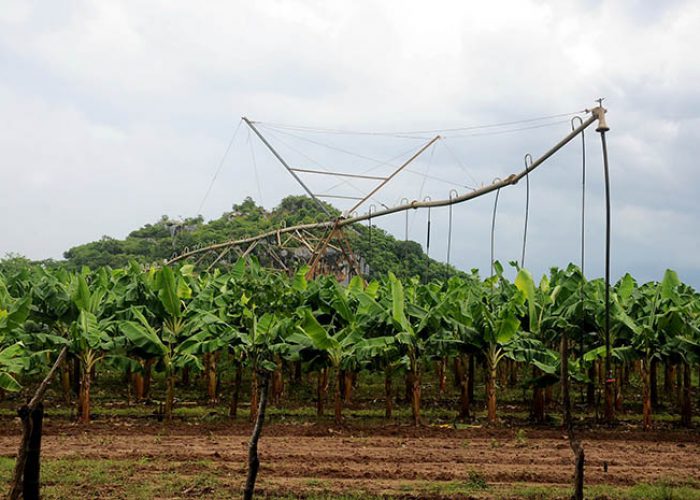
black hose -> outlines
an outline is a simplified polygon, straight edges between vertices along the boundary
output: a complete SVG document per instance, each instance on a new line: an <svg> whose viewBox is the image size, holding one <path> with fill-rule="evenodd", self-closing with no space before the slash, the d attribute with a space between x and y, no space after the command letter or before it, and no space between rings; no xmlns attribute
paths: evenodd
<svg viewBox="0 0 700 500"><path fill-rule="evenodd" d="M492 217L491 234L491 245L490 252L491 250L490 261L491 266L490 271L490 275L493 276L494 272L494 258L495 238L495 234L496 216L498 203L500 192L500 187L496 191L496 193Z"/></svg>

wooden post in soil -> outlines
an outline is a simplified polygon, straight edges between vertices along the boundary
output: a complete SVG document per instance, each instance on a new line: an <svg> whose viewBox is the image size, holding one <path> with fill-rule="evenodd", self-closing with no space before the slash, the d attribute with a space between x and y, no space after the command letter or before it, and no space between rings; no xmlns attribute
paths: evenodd
<svg viewBox="0 0 700 500"><path fill-rule="evenodd" d="M568 335L565 330L561 337L560 350L561 361L560 375L564 415L563 422L566 429L569 443L575 458L574 479L574 491L572 498L576 500L583 500L584 474L585 455L583 447L575 435L571 409L570 388L568 365Z"/></svg>
<svg viewBox="0 0 700 500"><path fill-rule="evenodd" d="M42 400L50 382L56 372L67 356L68 348L66 345L62 350L46 377L41 383L29 403L21 408L18 413L22 421L23 431L13 474L10 492L8 496L9 500L16 500L22 496L26 499L38 499L40 484L40 452L43 412Z"/></svg>
<svg viewBox="0 0 700 500"><path fill-rule="evenodd" d="M265 372L260 374L259 380L260 394L256 418L249 445L248 456L248 469L243 498L246 500L251 500L253 497L256 479L260 464L258 453L258 443L263 427L267 402L267 392L269 380L269 373Z"/></svg>

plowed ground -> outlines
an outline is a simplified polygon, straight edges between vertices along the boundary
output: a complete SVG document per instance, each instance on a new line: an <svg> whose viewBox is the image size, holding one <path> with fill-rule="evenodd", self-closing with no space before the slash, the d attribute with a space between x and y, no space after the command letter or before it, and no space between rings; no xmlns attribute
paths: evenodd
<svg viewBox="0 0 700 500"><path fill-rule="evenodd" d="M260 492L268 496L392 496L424 498L513 496L513 486L543 486L561 490L569 485L573 469L573 457L564 433L555 429L532 429L526 430L475 428L461 429L429 427L419 428L391 426L366 428L319 425L292 425L272 424L264 429L260 447L261 467L259 477ZM115 471L113 485L109 480L81 486L84 497L132 497L140 484L151 484L164 474L174 474L182 480L178 490L152 494L171 498L199 496L238 496L245 477L249 426L241 424L164 424L121 421L96 423L87 427L61 422L49 422L45 426L42 453L43 462L81 460L81 465L109 461L117 470L121 464L129 464L129 473L122 478ZM647 433L617 429L584 431L580 436L586 450L586 485L632 486L639 483L659 483L697 486L700 482L700 434L696 431L664 431ZM0 430L0 454L4 457L14 457L19 437L19 425L6 419ZM212 480L202 486L201 473L205 473Z"/></svg>

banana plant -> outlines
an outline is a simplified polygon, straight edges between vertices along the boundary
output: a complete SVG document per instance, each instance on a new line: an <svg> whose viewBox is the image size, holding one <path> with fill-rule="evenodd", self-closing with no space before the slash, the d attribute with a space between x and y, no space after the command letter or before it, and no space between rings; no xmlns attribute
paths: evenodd
<svg viewBox="0 0 700 500"><path fill-rule="evenodd" d="M155 358L161 362L160 366L165 373L166 383L166 391L164 414L168 421L172 420L173 412L176 370L190 366L201 370L201 362L192 352L183 350L182 345L189 337L198 331L198 323L191 321L191 316L184 301L192 297L192 290L186 280L192 277L192 266L184 266L175 270L168 267L150 271L147 284L154 292L158 299L153 308L146 310L148 317L137 307L130 307L131 319L119 323L120 329L131 343L132 351L144 359ZM187 345L192 349L191 343Z"/></svg>
<svg viewBox="0 0 700 500"><path fill-rule="evenodd" d="M31 289L32 305L31 319L35 327L29 336L25 336L25 341L32 351L37 352L43 350L53 351L60 348L69 342L69 333L71 326L77 319L79 311L73 299L75 280L73 276L63 269L51 271L39 267L35 272L35 280ZM71 377L69 367L71 361L77 369L77 377L74 372L73 382L76 394L79 394L79 360L72 356L62 363L61 370L61 383L65 402L70 405L72 397Z"/></svg>
<svg viewBox="0 0 700 500"><path fill-rule="evenodd" d="M513 354L518 361L531 364L533 368L533 377L531 381L533 388L533 416L537 422L543 422L545 418L545 395L542 387L551 385L560 380L560 363L564 362L568 363L568 359L562 361L556 352L546 347L545 343L555 343L562 332L567 330L570 326L557 310L560 293L564 290L563 286L560 282L552 286L547 276L543 276L540 282L537 286L530 272L525 269L519 269L514 283L517 289L524 295L527 306L527 320L525 330L528 335L521 336L519 343L514 347ZM561 382L568 385L568 379Z"/></svg>
<svg viewBox="0 0 700 500"><path fill-rule="evenodd" d="M336 306L343 311L339 313L347 323L331 333L326 326L323 326L309 309L305 309L300 313L302 317L299 327L301 334L291 335L288 340L301 346L303 350L309 351L309 356L322 358L322 363L329 365L335 380L334 400L335 416L336 423L340 424L342 420L341 368L356 361L355 352L357 344L362 339L362 332L353 314L344 298L340 298L343 292L339 291Z"/></svg>
<svg viewBox="0 0 700 500"><path fill-rule="evenodd" d="M73 295L73 300L79 312L77 320L72 323L69 334L70 338L70 351L80 362L79 418L82 423L87 424L90 420L90 389L93 370L115 346L111 333L113 322L112 317L104 317L104 310L107 299L107 291L102 287L95 285L91 291L84 273L76 276Z"/></svg>
<svg viewBox="0 0 700 500"><path fill-rule="evenodd" d="M480 341L481 352L486 362L487 376L486 392L487 398L487 417L489 424L497 423L496 393L497 371L500 361L506 356L517 338L520 331L519 311L525 302L525 296L503 277L503 268L497 261L494 265L497 274L485 280L484 293L481 300L473 303L471 312L475 326L480 333Z"/></svg>
<svg viewBox="0 0 700 500"><path fill-rule="evenodd" d="M22 387L16 379L18 374L27 369L29 360L29 352L23 343L17 339L21 334L30 311L31 301L29 296L20 299L16 299L12 297L5 286L3 277L0 273L0 389L12 392L17 391Z"/></svg>
<svg viewBox="0 0 700 500"><path fill-rule="evenodd" d="M648 283L639 287L630 275L626 274L616 288L617 292L614 297L614 306L615 330L623 334L628 334L630 346L641 362L643 414L643 429L648 430L652 425L651 382L651 364L654 359L658 359L667 336L674 323L680 320L678 306L673 303L676 296L676 287L681 283L675 271L667 270L661 282L655 283Z"/></svg>
<svg viewBox="0 0 700 500"><path fill-rule="evenodd" d="M366 285L353 279L348 287L357 303L356 314L357 320L364 332L363 338L358 341L355 348L356 362L359 367L365 367L372 371L383 371L384 378L385 418L391 418L393 410L393 390L392 383L393 375L404 366L402 353L395 337L395 331L391 317L391 310L383 306L378 300L380 289L380 283L375 280Z"/></svg>

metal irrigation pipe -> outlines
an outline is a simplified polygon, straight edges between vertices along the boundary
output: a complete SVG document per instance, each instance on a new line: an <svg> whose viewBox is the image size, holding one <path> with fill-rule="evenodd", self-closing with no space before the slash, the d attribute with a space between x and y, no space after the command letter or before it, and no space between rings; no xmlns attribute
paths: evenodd
<svg viewBox="0 0 700 500"><path fill-rule="evenodd" d="M518 181L538 167L567 144L575 137L603 115L596 110L603 108L596 108L589 110L591 114L582 124L562 139L525 169L500 181L452 198L428 201L415 201L371 213L373 218L380 217L412 209L447 206L471 200L508 186L517 184ZM232 240L196 250L186 252L166 262L167 265L204 251L247 243L279 233L283 233L302 229L306 230L348 226L369 219L368 214L345 218L341 217L331 220L288 227L281 230L274 230L252 237L239 240Z"/></svg>

